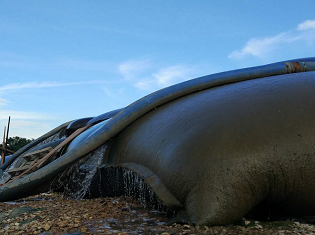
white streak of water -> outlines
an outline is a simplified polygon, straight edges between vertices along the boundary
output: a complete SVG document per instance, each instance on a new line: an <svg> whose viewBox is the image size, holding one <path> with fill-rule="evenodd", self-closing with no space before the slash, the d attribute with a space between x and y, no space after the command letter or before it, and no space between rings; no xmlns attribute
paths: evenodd
<svg viewBox="0 0 315 235"><path fill-rule="evenodd" d="M64 176L68 177L67 178L67 182L60 182L64 187L64 193L76 199L83 199L88 192L93 178L99 166L102 162L105 151L106 151L107 145L104 145L92 152L87 155L76 163L71 166L67 171L62 174L64 175L60 177L61 181Z"/></svg>

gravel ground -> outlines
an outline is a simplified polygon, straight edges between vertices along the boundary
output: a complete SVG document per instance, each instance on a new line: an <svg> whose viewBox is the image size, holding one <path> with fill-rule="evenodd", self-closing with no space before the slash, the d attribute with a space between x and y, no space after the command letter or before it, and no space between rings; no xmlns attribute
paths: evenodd
<svg viewBox="0 0 315 235"><path fill-rule="evenodd" d="M166 235L173 234L263 234L277 234L281 235L290 234L315 234L315 226L311 224L301 223L293 220L289 221L264 222L254 221L243 219L239 225L219 226L193 226L186 224L176 224L168 225L171 218L164 213L157 211L146 209L136 200L126 197L104 198L81 200L65 199L61 194L53 193L42 194L11 202L0 203L0 234L71 234L75 235L82 234L158 234Z"/></svg>

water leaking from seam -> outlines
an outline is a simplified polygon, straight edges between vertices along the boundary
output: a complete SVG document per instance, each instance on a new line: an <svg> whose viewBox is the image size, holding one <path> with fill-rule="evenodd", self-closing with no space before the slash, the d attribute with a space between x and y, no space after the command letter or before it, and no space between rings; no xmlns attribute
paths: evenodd
<svg viewBox="0 0 315 235"><path fill-rule="evenodd" d="M97 171L98 167L102 162L107 146L106 143L94 151L88 154L78 161L61 174L57 180L57 186L52 183L52 191L59 188L63 188L63 194L78 200L87 197L91 184L92 179Z"/></svg>

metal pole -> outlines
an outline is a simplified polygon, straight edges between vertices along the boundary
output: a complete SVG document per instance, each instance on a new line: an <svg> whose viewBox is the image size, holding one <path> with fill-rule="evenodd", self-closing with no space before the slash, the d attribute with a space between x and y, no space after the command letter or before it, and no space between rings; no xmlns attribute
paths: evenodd
<svg viewBox="0 0 315 235"><path fill-rule="evenodd" d="M2 147L3 145L3 147L1 159L1 167L3 165L5 158L5 141L6 137L5 139L6 131L6 127L4 127L3 143Z"/></svg>

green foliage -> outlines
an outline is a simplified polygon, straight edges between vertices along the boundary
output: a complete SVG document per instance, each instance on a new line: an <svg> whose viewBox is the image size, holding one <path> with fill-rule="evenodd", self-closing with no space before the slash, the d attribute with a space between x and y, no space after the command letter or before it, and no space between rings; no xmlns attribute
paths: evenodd
<svg viewBox="0 0 315 235"><path fill-rule="evenodd" d="M28 139L16 136L14 137L9 137L7 143L7 149L14 151L14 152L18 150L24 146L34 140L32 139ZM2 147L2 144L1 145Z"/></svg>

